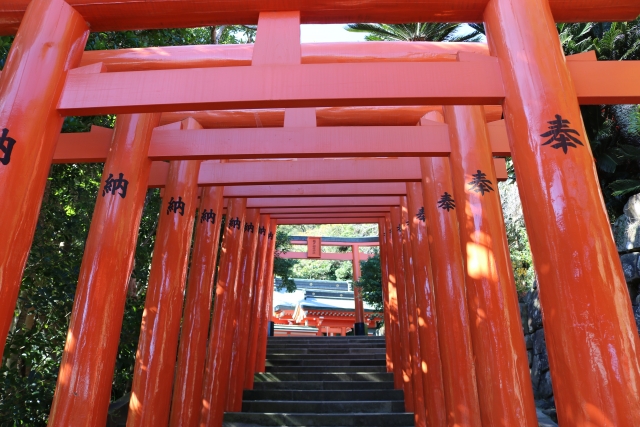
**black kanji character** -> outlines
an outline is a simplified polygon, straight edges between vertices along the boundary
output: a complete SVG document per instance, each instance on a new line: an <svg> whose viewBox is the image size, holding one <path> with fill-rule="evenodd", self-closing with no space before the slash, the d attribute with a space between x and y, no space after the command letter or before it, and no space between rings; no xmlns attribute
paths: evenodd
<svg viewBox="0 0 640 427"><path fill-rule="evenodd" d="M0 137L0 150L3 154L2 158L0 158L0 163L6 166L10 163L12 151L16 142L16 140L12 138L8 137L9 129L4 128Z"/></svg>
<svg viewBox="0 0 640 427"><path fill-rule="evenodd" d="M400 232L402 231L401 225L398 225L397 227L397 231Z"/></svg>
<svg viewBox="0 0 640 427"><path fill-rule="evenodd" d="M425 214L424 207L421 207L416 215L416 218L423 222L425 222Z"/></svg>
<svg viewBox="0 0 640 427"><path fill-rule="evenodd" d="M274 236L273 232L269 232L268 237L269 240L272 240Z"/></svg>
<svg viewBox="0 0 640 427"><path fill-rule="evenodd" d="M486 178L486 174L480 171L482 170L477 170L477 173L472 175L473 179L472 181L468 183L473 191L482 195L486 192L494 191L492 187L491 188L492 182Z"/></svg>
<svg viewBox="0 0 640 427"><path fill-rule="evenodd" d="M245 223L244 230L245 232L249 232L253 233L255 229L253 223Z"/></svg>
<svg viewBox="0 0 640 427"><path fill-rule="evenodd" d="M208 211L205 209L202 214L201 217L200 222L209 222L215 224L216 218L216 213L213 212L213 208Z"/></svg>
<svg viewBox="0 0 640 427"><path fill-rule="evenodd" d="M105 180L105 184L102 193L103 198L106 194L110 193L114 196L119 189L121 191L117 194L124 198L125 198L127 193L128 184L129 184L128 180L124 179L124 174L119 172L119 178L114 179L113 174L110 173L108 178Z"/></svg>
<svg viewBox="0 0 640 427"><path fill-rule="evenodd" d="M266 227L262 226L260 226L259 229L259 235L266 235Z"/></svg>
<svg viewBox="0 0 640 427"><path fill-rule="evenodd" d="M232 218L229 222L229 228L233 228L240 229L241 225L241 220L240 222L239 217L235 217L237 218L235 219Z"/></svg>
<svg viewBox="0 0 640 427"><path fill-rule="evenodd" d="M557 149L561 148L565 154L568 152L568 147L578 148L576 144L583 146L583 144L580 140L573 136L574 135L581 136L578 132L568 126L570 124L569 120L564 119L559 115L555 114L556 119L548 122L551 126L548 127L549 131L542 134L540 136L549 139L541 145L548 145L557 142L556 144L551 145L552 148Z"/></svg>
<svg viewBox="0 0 640 427"><path fill-rule="evenodd" d="M438 202L438 207L444 209L448 211L455 209L455 202L451 195L447 192L445 192L441 197L439 201Z"/></svg>
<svg viewBox="0 0 640 427"><path fill-rule="evenodd" d="M169 202L168 201L167 215L171 212L177 213L179 212L181 216L184 216L185 203L183 202L181 197L179 197L177 201L172 196Z"/></svg>

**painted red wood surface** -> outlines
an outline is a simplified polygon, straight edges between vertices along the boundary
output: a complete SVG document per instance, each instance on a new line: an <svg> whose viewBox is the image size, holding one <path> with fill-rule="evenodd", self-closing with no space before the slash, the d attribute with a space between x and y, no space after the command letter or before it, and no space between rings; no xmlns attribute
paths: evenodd
<svg viewBox="0 0 640 427"><path fill-rule="evenodd" d="M287 208L275 207L277 208L262 208L261 212L269 214L282 214L299 213L303 214L328 213L336 213L340 214L345 213L369 213L374 212L383 215L390 212L390 206L378 206L376 207L309 207Z"/></svg>
<svg viewBox="0 0 640 427"><path fill-rule="evenodd" d="M168 424L170 415L172 391L167 385L173 383L182 318L184 294L197 200L198 189L195 184L200 163L196 161L180 161L171 163L168 184L161 206L148 283L148 287L138 345L127 422L128 427L149 427ZM175 204L172 210L170 202L181 201L185 204L180 210Z"/></svg>
<svg viewBox="0 0 640 427"><path fill-rule="evenodd" d="M222 215L223 187L210 187L202 189L198 214L196 218L195 241L191 258L179 347L177 367L172 399L170 427L187 427L197 425L200 417L201 401L210 322L215 270L218 256ZM214 214L205 218L205 213Z"/></svg>
<svg viewBox="0 0 640 427"><path fill-rule="evenodd" d="M304 196L397 196L406 194L406 186L402 183L340 183L336 184L296 184L243 186L225 187L225 197L241 197L256 198Z"/></svg>
<svg viewBox="0 0 640 427"><path fill-rule="evenodd" d="M62 0L37 0L32 2L22 32L14 41L0 80L0 127L2 131L3 163L0 167L0 199L10 206L0 212L0 220L5 230L3 238L4 242L0 247L0 350L4 349L5 341L12 323L23 272L37 223L43 195L57 138L64 120L53 108L60 96L60 86L64 80L68 70L79 62L88 34L88 28L82 18ZM15 145L9 151L11 140Z"/></svg>
<svg viewBox="0 0 640 427"><path fill-rule="evenodd" d="M302 23L386 22L391 23L420 22L480 22L488 0L411 0L407 1L389 0L382 1L370 0L320 0L311 2L298 0L250 0L242 3L242 8L234 2L214 2L206 0L157 0L143 1L83 0L69 0L70 5L76 8L91 25L93 31L120 31L125 30L205 26L233 24L257 24L260 11L280 11L301 10ZM569 2L561 0L550 0L549 4L555 20L559 22L588 21L617 21L634 19L640 12L640 7L635 0L604 0L596 2L589 0L576 0ZM0 34L12 34L16 31L29 0L9 0L0 4L0 13L4 17L0 26Z"/></svg>
<svg viewBox="0 0 640 427"><path fill-rule="evenodd" d="M406 287L405 282L407 273L403 250L403 243L402 214L400 206L392 207L390 215L391 221L391 231L393 242L396 278L395 289L397 293L398 337L398 343L400 367L399 366L401 385L404 392L405 409L409 412L413 412L414 408L414 400L411 363L411 348L409 338L409 327L406 304Z"/></svg>
<svg viewBox="0 0 640 427"><path fill-rule="evenodd" d="M419 371L422 376L423 391L427 413L427 418L430 426L446 425L447 415L443 384L440 347L438 339L435 303L434 283L431 265L431 257L425 219L422 187L422 183L407 183L407 199L409 239L409 246L413 269L414 281L414 293L416 310L415 317L415 325L419 340L418 348L422 367Z"/></svg>
<svg viewBox="0 0 640 427"><path fill-rule="evenodd" d="M298 128L212 129L196 131L168 130L159 127L154 133L149 151L149 157L153 160L175 160L250 159L370 157L418 157L447 156L450 152L449 136L446 125L435 124L423 127L409 126ZM90 132L61 134L54 155L53 163L72 163L103 162L107 156L113 130L93 126ZM510 150L504 121L491 122L489 127L491 144L495 156L510 156Z"/></svg>
<svg viewBox="0 0 640 427"><path fill-rule="evenodd" d="M449 124L454 151L450 159L456 212L460 226L460 240L465 269L471 337L474 345L479 400L482 408L492 408L482 411L483 425L518 424L524 427L537 427L537 420L525 345L521 326L517 295L498 190L495 181L492 158L490 154L485 121L478 106L446 106L445 111L446 120ZM479 179L486 179L484 183L476 185Z"/></svg>
<svg viewBox="0 0 640 427"><path fill-rule="evenodd" d="M634 332L635 325L631 302L614 240L581 114L576 84L568 69L573 64L566 63L549 6L544 0L513 1L509 0L491 0L484 16L492 52L500 59L506 91L505 114L516 174L528 177L518 184L539 287L550 369L560 425L612 425L623 427L640 425L640 340ZM579 135L582 145L555 148L542 136L550 130L550 121L560 119Z"/></svg>
<svg viewBox="0 0 640 427"><path fill-rule="evenodd" d="M226 411L233 412L239 412L242 408L242 393L245 380L244 376L246 371L247 349L249 345L249 333L255 290L255 267L257 256L258 235L260 224L260 211L256 209L247 209L244 225L244 232L239 272L236 287L238 316L233 333L233 347L231 357L231 364L228 393L226 399Z"/></svg>
<svg viewBox="0 0 640 427"><path fill-rule="evenodd" d="M317 127L342 126L413 126L426 114L432 111L442 112L442 106L419 105L415 106L386 106L364 107L322 107L316 108L316 123ZM166 124L182 120L188 117L193 117L206 128L226 128L283 127L284 121L284 108L276 108L272 109L186 111L182 112L163 113L160 124ZM488 122L500 120L502 116L502 107L498 105L488 105L484 107Z"/></svg>
<svg viewBox="0 0 640 427"><path fill-rule="evenodd" d="M58 109L62 115L84 115L138 112L166 112L192 110L218 110L244 108L279 108L412 105L497 105L505 99L499 64L492 58L484 61L412 63L378 63L376 67L363 63L252 66L158 70L114 73L74 74L68 76ZM634 78L640 66L636 61L622 62L572 61L567 66L576 73L575 83L578 100L581 104L608 104L640 102L640 83ZM159 85L165 87L163 91L154 90ZM396 75L404 75L402 80L395 79ZM174 82L170 86L163 85L166 81Z"/></svg>
<svg viewBox="0 0 640 427"><path fill-rule="evenodd" d="M247 185L320 183L373 182L418 182L421 178L419 160L415 158L405 158L401 159L367 159L321 160L313 159L286 162L274 161L237 162L221 163L203 162L199 180L199 185L219 185L230 186ZM497 179L507 179L504 159L495 159ZM162 181L150 181L150 186L162 186Z"/></svg>
<svg viewBox="0 0 640 427"><path fill-rule="evenodd" d="M254 298L253 312L250 330L250 336L248 350L248 358L246 363L244 388L248 390L253 389L254 381L254 374L256 371L256 366L258 343L260 332L261 322L266 309L267 279L267 256L269 249L269 234L276 231L272 228L270 215L261 214L260 219L260 227L264 227L264 233L260 233L258 245L259 249L259 257L257 261L255 274L256 288L256 294Z"/></svg>
<svg viewBox="0 0 640 427"><path fill-rule="evenodd" d="M82 55L81 67L98 63L103 64L108 72L153 70L158 69L200 68L230 66L247 66L252 64L254 44L239 44L237 45L213 45L179 46L88 51ZM458 52L470 52L488 55L488 47L485 43L427 42L388 42L348 43L300 43L301 64L375 62L413 62L456 61Z"/></svg>
<svg viewBox="0 0 640 427"><path fill-rule="evenodd" d="M365 63L285 65L255 65L247 67L228 67L175 70L161 70L92 74L77 74L68 76L58 109L62 115L88 115L130 112L165 112L190 110L282 107L287 108L361 106L467 104L474 105L497 105L505 98L498 61L488 60L471 62L389 63L379 63L374 67ZM404 79L396 79L401 74Z"/></svg>
<svg viewBox="0 0 640 427"><path fill-rule="evenodd" d="M133 267L140 222L147 192L147 184L151 163L146 156L152 131L160 119L159 114L146 115L121 115L116 118L116 129L109 157L105 165L101 181L101 187L103 191L110 176L119 179L120 172L128 181L126 194L121 188L111 192L98 193L80 269L68 335L76 338L66 341L62 358L48 425L59 427L78 425L88 422L99 426L106 423L111 395L111 389L127 295Z"/></svg>
<svg viewBox="0 0 640 427"><path fill-rule="evenodd" d="M291 225L310 224L308 225L317 224L373 224L377 223L377 218L340 218L329 217L321 219L282 219L278 220L280 225Z"/></svg>
<svg viewBox="0 0 640 427"><path fill-rule="evenodd" d="M336 207L349 206L390 206L399 204L399 198L394 196L380 197L373 196L371 197L316 197L294 198L270 198L248 199L248 207L257 207L261 208L274 207L298 207L321 206L332 206Z"/></svg>
<svg viewBox="0 0 640 427"><path fill-rule="evenodd" d="M246 199L235 198L230 200L230 207L226 218L236 218L240 225L231 227L229 222L225 224L218 270L218 277L214 300L214 309L211 324L202 398L200 425L207 425L220 426L224 414L229 381L231 359L234 331L234 321L237 317L235 287L239 271L246 210Z"/></svg>

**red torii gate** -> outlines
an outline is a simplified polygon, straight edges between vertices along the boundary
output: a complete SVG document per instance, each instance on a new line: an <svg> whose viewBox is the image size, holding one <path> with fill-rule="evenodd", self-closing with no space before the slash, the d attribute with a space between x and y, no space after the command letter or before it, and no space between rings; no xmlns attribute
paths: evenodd
<svg viewBox="0 0 640 427"><path fill-rule="evenodd" d="M636 1L484 0L385 2L343 2L253 1L238 9L223 2L172 0L110 3L74 0L21 0L0 4L0 33L12 33L22 22L0 81L2 148L0 200L10 201L14 209L0 212L7 243L0 251L1 333L6 336L36 221L46 178L64 115L120 114L105 165L103 196L99 196L87 245L50 421L52 425L103 424L106 414L113 363L141 209L152 167L149 151L153 131L164 112L240 108L303 108L284 112L285 127L312 127L308 107L443 105L449 134L450 157L421 157L419 176L394 178L412 188L380 223L384 242L390 328L393 350L394 370L420 423L436 423L444 411L464 425L534 425L535 419L515 299L495 185L496 178L482 104L502 104L538 276L554 389L561 424L640 425L638 341L622 272L610 232L578 107L579 103L640 103L637 63L565 62L553 21L634 19L640 10ZM170 201L158 232L158 254L173 261L165 275L153 268L149 294L165 309L149 312L143 326L129 419L132 426L166 424L172 395L158 386L169 382L167 365L155 365L177 349L177 335L168 283L184 283L184 242L190 241L197 185L262 184L272 178L254 174L255 162L242 165L250 177L224 181L215 176L217 167L189 159L171 163L164 192ZM204 381L204 407L196 396L204 380L194 376L195 399L173 394L174 416L219 426L223 410L237 407L238 384L227 387L229 370L242 369L228 358L234 345L259 347L265 327L246 343L234 338L227 320L240 309L232 292L235 283L252 283L252 271L268 283L273 248L266 230L275 230L276 221L250 207L242 197L229 199L227 214L235 223L225 231L208 368ZM491 55L459 54L452 60L417 63L302 63L299 40L295 37L301 22L346 22L485 21ZM176 68L113 72L97 62L78 69L89 28L101 30L259 22L261 27L250 65L209 68ZM443 387L434 387L438 378L419 374L418 360L433 361L417 337L440 345ZM218 185L202 192L201 211L222 214L222 190ZM210 296L210 262L203 262L192 287ZM264 228L262 242L240 228L247 216ZM202 350L203 341L195 319L185 326L190 343ZM203 237L202 260L215 259L216 239ZM436 308L439 334L435 342L432 318L425 320L423 303ZM198 238L213 234L211 216L199 219ZM259 252L262 262L246 266L239 254ZM194 120L182 122L182 132L194 132L203 126ZM191 362L181 344L177 374ZM187 312L204 313L193 306L198 299L187 295ZM451 277L468 292L445 287ZM154 354L146 338L163 342ZM455 209L450 206L442 194L455 195ZM354 175L333 182L364 182ZM257 306L264 321L268 303ZM414 218L416 206L424 206L422 217ZM119 187L127 176L127 198ZM205 153L222 159L229 152ZM432 154L407 150L407 154L426 156ZM398 366L411 375L401 379ZM117 290L106 288L105 283L117 283ZM437 126L423 118L422 127ZM316 176L297 182L318 182ZM227 162L220 169L237 167Z"/></svg>

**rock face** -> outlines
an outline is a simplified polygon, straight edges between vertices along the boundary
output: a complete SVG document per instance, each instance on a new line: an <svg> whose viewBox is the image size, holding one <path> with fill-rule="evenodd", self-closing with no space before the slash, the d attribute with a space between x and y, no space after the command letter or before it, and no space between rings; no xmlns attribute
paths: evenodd
<svg viewBox="0 0 640 427"><path fill-rule="evenodd" d="M544 333L542 323L542 316L537 288L520 298L520 308L526 345L528 354L528 358L536 406L552 419L557 421L557 418L553 393Z"/></svg>
<svg viewBox="0 0 640 427"><path fill-rule="evenodd" d="M629 199L623 210L623 215L618 218L614 224L613 228L615 241L619 250L623 250L640 247L640 194L637 194L629 198Z"/></svg>
<svg viewBox="0 0 640 427"><path fill-rule="evenodd" d="M623 210L624 214L617 219L613 226L613 232L618 251L623 251L636 248L640 248L640 193L631 197L628 201ZM640 252L623 254L620 258L632 303L637 325L640 330Z"/></svg>

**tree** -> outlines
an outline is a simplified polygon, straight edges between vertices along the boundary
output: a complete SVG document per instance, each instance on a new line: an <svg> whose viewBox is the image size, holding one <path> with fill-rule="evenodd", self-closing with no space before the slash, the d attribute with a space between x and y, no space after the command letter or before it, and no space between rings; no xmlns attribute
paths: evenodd
<svg viewBox="0 0 640 427"><path fill-rule="evenodd" d="M296 289L296 285L293 279L293 269L296 264L296 259L291 259L281 258L279 255L287 252L291 249L290 236L287 229L283 227L278 227L276 235L276 248L273 271L274 275L280 277L282 280L276 289L280 291L284 289L288 292L294 292Z"/></svg>
<svg viewBox="0 0 640 427"><path fill-rule="evenodd" d="M345 29L351 32L361 32L368 33L365 39L368 41L402 41L415 42L419 41L456 42L476 42L482 40L482 36L475 28L466 33L462 24L450 23L422 23L388 24L361 23L359 24L348 24Z"/></svg>
<svg viewBox="0 0 640 427"><path fill-rule="evenodd" d="M382 288L382 277L380 259L379 253L377 253L365 261L361 261L361 277L354 285L361 288L361 294L364 301L374 307L374 310L382 312L384 308Z"/></svg>
<svg viewBox="0 0 640 427"><path fill-rule="evenodd" d="M352 280L353 276L353 267L351 261L340 261L306 260L290 260L291 269L289 273L290 277L320 280L341 280L343 281ZM370 237L378 235L378 224L323 224L321 225L308 225L282 226L278 228L290 236L319 236L352 237ZM323 246L321 251L331 253L345 253L349 251L349 246L333 247ZM296 290L295 285L285 287L289 293ZM363 252L371 251L371 249L364 247Z"/></svg>

